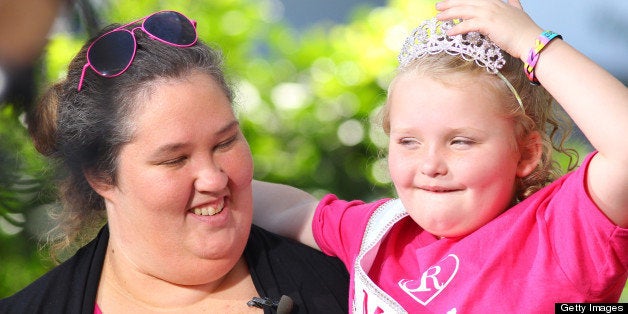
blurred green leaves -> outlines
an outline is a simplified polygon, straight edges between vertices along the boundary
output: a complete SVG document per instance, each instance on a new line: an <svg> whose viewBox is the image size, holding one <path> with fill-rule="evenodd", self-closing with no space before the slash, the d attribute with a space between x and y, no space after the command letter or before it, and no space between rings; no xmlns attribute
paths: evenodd
<svg viewBox="0 0 628 314"><path fill-rule="evenodd" d="M46 191L50 191L50 176L47 165L31 145L24 127L20 120L21 114L11 105L6 104L0 107L0 282L0 297L8 295L29 283L42 274L51 265L43 259L38 250L37 242L45 224L45 220L46 214L42 209L44 204L52 202Z"/></svg>

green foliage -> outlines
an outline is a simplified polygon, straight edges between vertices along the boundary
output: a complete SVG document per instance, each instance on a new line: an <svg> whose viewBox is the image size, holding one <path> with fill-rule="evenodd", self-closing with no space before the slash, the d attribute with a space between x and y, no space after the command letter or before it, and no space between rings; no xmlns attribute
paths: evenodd
<svg viewBox="0 0 628 314"><path fill-rule="evenodd" d="M17 233L27 226L25 215L29 214L34 205L42 204L50 201L50 197L46 199L47 183L51 181L47 170L48 166L44 159L36 152L30 142L25 128L20 121L20 116L13 106L7 105L0 108L0 151L0 230L5 234Z"/></svg>
<svg viewBox="0 0 628 314"><path fill-rule="evenodd" d="M52 200L47 196L49 177L46 171L47 165L30 144L24 126L19 122L20 114L10 105L0 106L0 253L0 297L15 292L16 288L24 286L43 273L50 265L46 264L38 254L36 237L42 228L41 219L36 218L41 215L41 206Z"/></svg>

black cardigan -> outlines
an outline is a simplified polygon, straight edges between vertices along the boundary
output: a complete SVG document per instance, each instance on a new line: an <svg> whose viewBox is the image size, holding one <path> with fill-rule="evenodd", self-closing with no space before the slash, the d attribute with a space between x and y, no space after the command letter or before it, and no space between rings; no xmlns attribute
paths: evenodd
<svg viewBox="0 0 628 314"><path fill-rule="evenodd" d="M253 225L244 254L253 282L260 297L278 301L282 295L288 295L294 302L293 313L348 313L348 274L343 264L338 260L294 241L276 235ZM72 313L93 314L96 296L109 236L108 229L105 225L94 240L82 248L72 257L47 273L13 296L0 300L0 313ZM276 309L265 307L264 314L275 313Z"/></svg>

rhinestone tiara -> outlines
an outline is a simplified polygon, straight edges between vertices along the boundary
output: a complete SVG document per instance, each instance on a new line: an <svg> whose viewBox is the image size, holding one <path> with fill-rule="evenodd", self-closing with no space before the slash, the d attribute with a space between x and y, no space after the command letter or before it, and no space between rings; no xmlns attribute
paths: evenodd
<svg viewBox="0 0 628 314"><path fill-rule="evenodd" d="M486 68L489 73L496 74L507 86L515 97L522 111L525 113L525 109L521 98L516 90L504 75L502 75L499 71L506 63L501 49L488 38L479 32L472 32L451 36L446 35L446 31L450 29L462 20L453 20L441 21L435 18L423 21L412 33L412 35L406 38L398 57L400 69L408 66L411 62L428 54L432 55L444 52L450 55L459 55L465 60L470 61L474 61L478 66Z"/></svg>
<svg viewBox="0 0 628 314"><path fill-rule="evenodd" d="M478 32L472 32L451 36L446 35L446 31L450 29L461 21L459 20L453 20L441 21L435 18L423 21L405 41L399 54L398 58L401 69L407 66L414 60L423 57L428 54L437 54L443 52L452 55L459 55L465 60L470 61L474 61L478 66L486 68L488 72L495 74L504 66L505 62L501 49L485 36Z"/></svg>

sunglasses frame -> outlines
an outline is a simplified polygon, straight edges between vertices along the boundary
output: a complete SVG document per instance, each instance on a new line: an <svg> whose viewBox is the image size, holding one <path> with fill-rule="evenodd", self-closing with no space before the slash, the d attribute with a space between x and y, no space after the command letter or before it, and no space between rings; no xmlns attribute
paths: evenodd
<svg viewBox="0 0 628 314"><path fill-rule="evenodd" d="M137 41L134 32L139 29L149 36L149 38L171 46L183 48L193 46L198 40L198 33L196 29L197 24L196 21L190 19L182 13L171 10L162 10L164 11L159 11L116 28L100 36L91 43L86 53L87 62L83 67L79 83L77 89L79 92L82 88L85 74L87 69L90 68L97 74L103 77L112 78L123 74L131 65L137 51ZM105 37L118 32L125 32L130 34L133 41L133 52L126 66L121 70L113 74L106 74L99 71L92 65L92 61L90 61L90 51L95 44ZM184 44L184 45L172 43L157 36L149 32L145 27L146 22L152 17L159 14L163 14L164 13L174 13L183 17L190 23L194 30L194 40L189 44ZM142 20L142 24L131 29L126 29L131 25L138 23Z"/></svg>

